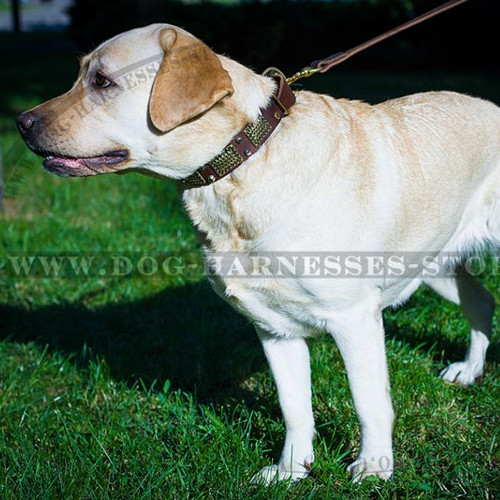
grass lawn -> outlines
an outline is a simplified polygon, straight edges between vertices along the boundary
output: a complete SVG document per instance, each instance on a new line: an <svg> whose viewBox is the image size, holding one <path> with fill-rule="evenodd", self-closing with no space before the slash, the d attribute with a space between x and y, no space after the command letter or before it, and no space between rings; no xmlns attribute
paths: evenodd
<svg viewBox="0 0 500 500"><path fill-rule="evenodd" d="M395 478L392 482L368 481L360 485L351 484L344 469L356 452L359 432L341 358L331 339L311 341L315 416L318 429L313 477L295 485L278 484L269 489L248 485L252 474L278 457L284 434L273 383L251 325L218 299L194 266L188 273L155 277L125 276L64 279L21 278L7 272L8 257L21 254L80 253L110 256L181 255L189 264L201 263L201 253L192 229L179 204L174 183L133 175L63 180L42 172L39 159L27 152L14 127L14 114L69 88L78 67L73 49L54 35L32 35L22 39L0 33L2 72L0 83L0 136L5 166L6 209L0 220L0 281L0 498L13 498L187 498L256 499L398 498L500 498L500 347L495 333L483 382L469 389L446 384L436 375L449 361L463 359L468 339L467 326L457 308L422 288L402 310L385 312L389 364L395 413ZM446 88L481 95L500 103L500 76L481 74L351 74L339 71L305 82L306 86L344 96L377 100L414 91ZM486 275L481 278L499 301L498 277Z"/></svg>

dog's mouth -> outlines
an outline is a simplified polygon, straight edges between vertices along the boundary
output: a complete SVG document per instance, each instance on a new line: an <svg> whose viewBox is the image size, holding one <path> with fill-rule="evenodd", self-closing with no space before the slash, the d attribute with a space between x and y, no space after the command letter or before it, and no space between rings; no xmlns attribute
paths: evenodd
<svg viewBox="0 0 500 500"><path fill-rule="evenodd" d="M65 177L78 176L76 177L90 176L108 172L112 172L116 170L116 166L125 162L129 157L128 151L123 149L117 149L105 153L101 155L86 157L58 156L57 154L49 152L35 152L44 157L43 164L44 169L59 176Z"/></svg>

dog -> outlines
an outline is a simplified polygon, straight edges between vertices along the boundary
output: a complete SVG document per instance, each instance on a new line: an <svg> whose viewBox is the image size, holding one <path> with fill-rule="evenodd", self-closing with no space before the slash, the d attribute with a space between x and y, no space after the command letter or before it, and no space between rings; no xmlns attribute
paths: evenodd
<svg viewBox="0 0 500 500"><path fill-rule="evenodd" d="M191 34L173 25L156 24L117 35L82 59L79 75L70 91L17 116L18 128L29 149L44 158L45 169L60 176L82 176L133 171L179 181L180 196L203 244L211 282L216 292L253 322L274 377L286 426L284 447L278 463L264 468L253 478L257 481L294 480L308 476L314 459L313 444L314 431L307 339L328 332L334 339L343 358L361 430L360 454L348 469L356 482L372 475L387 479L393 474L392 428L393 418L384 341L382 309L402 303L423 283L447 299L460 305L471 329L470 345L464 361L453 363L440 374L445 381L468 385L481 376L492 327L494 299L465 269L458 256L449 260L446 272L425 273L421 265L417 271L367 275L363 272L339 274L339 260L324 260L325 274L318 276L315 256L355 254L359 256L403 254L462 255L500 241L500 109L490 102L451 92L431 92L408 96L373 105L298 90L291 95L295 103L286 108L276 96L282 78L259 75L230 58L218 55ZM258 148L243 150L241 164L218 178L200 168L217 161L242 139L242 131L255 130L275 128ZM246 272L252 257L307 256L309 272L294 272L289 263L283 274ZM246 276L225 272L218 258L230 255L244 256L238 267ZM273 104L278 123L262 122L262 112Z"/></svg>

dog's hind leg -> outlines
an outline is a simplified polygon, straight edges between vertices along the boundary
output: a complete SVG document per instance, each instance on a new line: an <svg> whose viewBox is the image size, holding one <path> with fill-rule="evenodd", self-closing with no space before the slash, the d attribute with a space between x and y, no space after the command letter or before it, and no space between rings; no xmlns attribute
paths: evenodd
<svg viewBox="0 0 500 500"><path fill-rule="evenodd" d="M277 465L265 467L252 478L252 482L268 484L276 480L290 479L297 480L308 476L311 464L314 459L312 442L314 434L314 422L312 410L309 350L304 338L282 338L270 335L262 329L256 328L277 387L280 405L284 416L286 428L286 439L280 459Z"/></svg>
<svg viewBox="0 0 500 500"><path fill-rule="evenodd" d="M461 268L457 268L456 277L452 277L428 279L424 282L442 296L454 303L460 305L471 329L470 343L464 361L452 363L439 374L447 382L455 382L465 385L472 385L483 373L485 357L491 334L493 313L495 305L494 300L490 293L486 290L469 274Z"/></svg>

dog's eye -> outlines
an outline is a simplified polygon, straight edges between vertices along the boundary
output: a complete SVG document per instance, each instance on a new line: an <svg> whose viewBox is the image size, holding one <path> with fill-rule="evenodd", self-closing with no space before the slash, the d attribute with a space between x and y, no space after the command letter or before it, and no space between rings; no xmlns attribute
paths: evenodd
<svg viewBox="0 0 500 500"><path fill-rule="evenodd" d="M95 86L101 88L105 88L111 85L111 81L99 72L97 72L94 76L93 82Z"/></svg>

